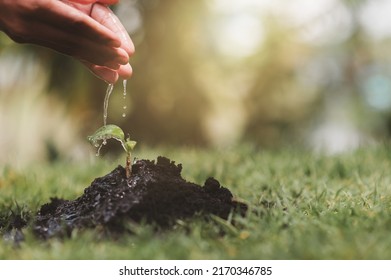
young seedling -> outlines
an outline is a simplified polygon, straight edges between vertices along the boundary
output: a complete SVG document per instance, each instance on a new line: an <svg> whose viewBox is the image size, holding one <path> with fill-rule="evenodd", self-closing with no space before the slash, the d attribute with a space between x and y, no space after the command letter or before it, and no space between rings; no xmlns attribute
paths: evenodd
<svg viewBox="0 0 391 280"><path fill-rule="evenodd" d="M97 155L99 155L100 149L103 147L101 146L106 145L108 139L114 139L120 142L122 146L126 153L126 163L125 167L126 173L126 178L129 178L131 174L131 152L134 148L137 142L132 140L128 136L125 140L125 134L121 128L112 124L108 124L110 125L105 125L100 128L92 135L87 138L89 142L97 148L98 148Z"/></svg>

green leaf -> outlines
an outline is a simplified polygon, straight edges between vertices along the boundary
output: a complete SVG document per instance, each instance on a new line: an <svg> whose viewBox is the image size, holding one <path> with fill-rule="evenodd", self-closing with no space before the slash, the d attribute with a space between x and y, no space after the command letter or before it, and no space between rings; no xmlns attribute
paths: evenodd
<svg viewBox="0 0 391 280"><path fill-rule="evenodd" d="M114 139L120 142L125 151L128 153L135 147L136 143L136 142L129 139L125 140L125 136L123 130L119 127L116 125L110 124L104 126L100 128L92 135L87 137L88 141L93 145L96 147L100 147L99 141L102 141L104 146L105 142L110 139Z"/></svg>
<svg viewBox="0 0 391 280"><path fill-rule="evenodd" d="M100 128L92 135L87 138L89 142L91 142L94 146L99 141L104 141L113 138L123 143L125 142L125 137L124 133L121 128L115 125L110 124L104 126Z"/></svg>
<svg viewBox="0 0 391 280"><path fill-rule="evenodd" d="M137 142L132 140L127 139L127 141L125 143L126 150L129 152L134 149L135 145L136 147Z"/></svg>

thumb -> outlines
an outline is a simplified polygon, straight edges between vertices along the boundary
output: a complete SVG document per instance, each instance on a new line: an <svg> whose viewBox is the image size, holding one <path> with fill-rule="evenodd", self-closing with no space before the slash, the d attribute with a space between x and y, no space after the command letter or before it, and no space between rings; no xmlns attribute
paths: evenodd
<svg viewBox="0 0 391 280"><path fill-rule="evenodd" d="M125 28L120 21L112 11L106 6L99 4L97 4L92 7L91 13L91 17L104 26L119 36L121 40L121 46L128 54L130 57L134 52L134 45Z"/></svg>

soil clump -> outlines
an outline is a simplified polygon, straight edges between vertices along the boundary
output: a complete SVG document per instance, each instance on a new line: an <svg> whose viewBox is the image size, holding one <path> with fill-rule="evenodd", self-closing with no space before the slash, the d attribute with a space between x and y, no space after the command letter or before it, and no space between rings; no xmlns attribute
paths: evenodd
<svg viewBox="0 0 391 280"><path fill-rule="evenodd" d="M128 231L125 224L129 221L150 223L162 228L170 227L179 219L185 219L190 218L197 214L213 214L226 220L232 211L236 211L243 216L247 210L247 205L234 200L232 193L213 178L208 178L202 186L187 181L181 177L182 166L164 157L158 157L157 161L139 160L133 164L131 177L127 179L125 175L125 170L121 165L105 176L95 179L79 198L72 200L65 200L58 198L52 198L51 202L42 206L36 216L33 223L33 230L35 234L44 239L55 237L68 237L74 229L78 229L102 227L109 232L120 233Z"/></svg>

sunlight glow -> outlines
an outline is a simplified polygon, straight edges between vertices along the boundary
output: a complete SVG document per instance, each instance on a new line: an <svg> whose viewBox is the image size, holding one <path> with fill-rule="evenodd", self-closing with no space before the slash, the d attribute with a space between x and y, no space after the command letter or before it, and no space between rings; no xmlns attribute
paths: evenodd
<svg viewBox="0 0 391 280"><path fill-rule="evenodd" d="M275 1L269 0L214 0L210 5L210 10L219 19L214 27L215 40L215 44L218 50L224 55L237 57L245 57L254 53L263 41L263 21L265 15L273 15L274 17L282 19L288 23L294 28L298 28L302 29L302 39L310 43L318 45L340 43L349 37L353 31L353 19L346 5L337 0L320 0L316 1L308 0L295 0L289 1L279 0ZM359 19L364 28L371 38L376 39L381 39L387 37L391 37L391 22L389 19L389 12L391 9L391 1L385 0L377 0L373 1L368 1L359 12Z"/></svg>
<svg viewBox="0 0 391 280"><path fill-rule="evenodd" d="M214 44L220 54L230 57L237 58L246 57L255 53L262 42L263 36L263 32L262 19L259 13L265 6L268 1L260 1L248 0L242 1L228 0L230 1L215 0L210 6L210 11L215 19L212 28Z"/></svg>
<svg viewBox="0 0 391 280"><path fill-rule="evenodd" d="M391 5L391 1L387 0L376 0L374 1L367 1L363 9L360 14L360 21L364 28L367 34L373 39L381 39L391 37L391 22L390 17Z"/></svg>
<svg viewBox="0 0 391 280"><path fill-rule="evenodd" d="M244 57L255 53L262 41L263 35L262 26L259 19L252 15L246 14L236 14L224 19L218 23L217 27L220 38L216 42L216 46L220 52L224 55L238 57Z"/></svg>

